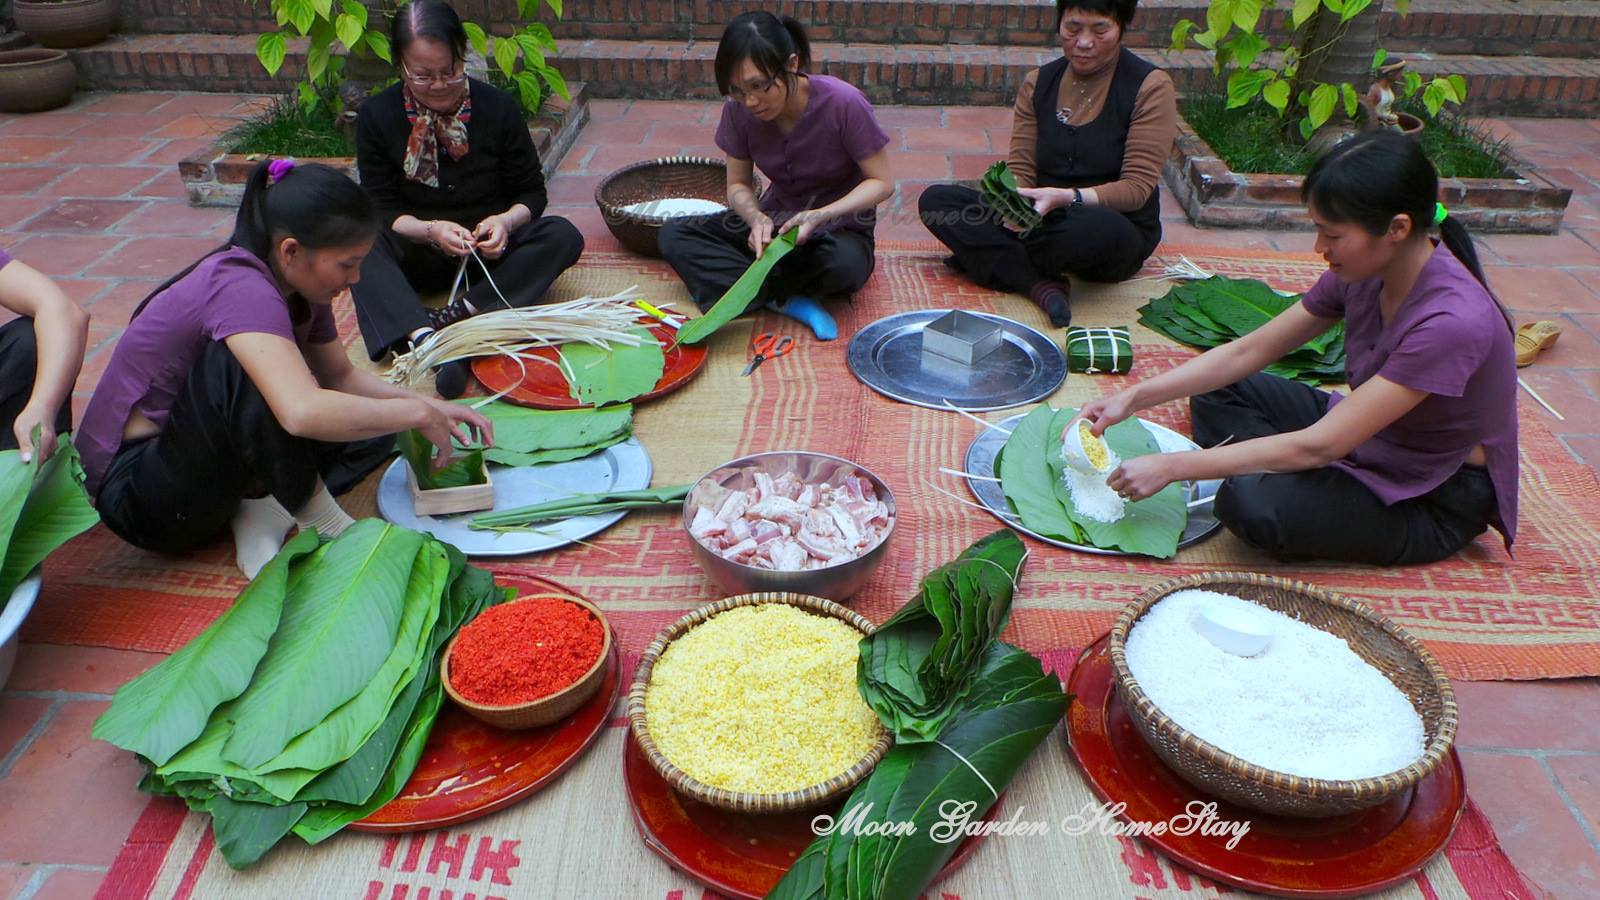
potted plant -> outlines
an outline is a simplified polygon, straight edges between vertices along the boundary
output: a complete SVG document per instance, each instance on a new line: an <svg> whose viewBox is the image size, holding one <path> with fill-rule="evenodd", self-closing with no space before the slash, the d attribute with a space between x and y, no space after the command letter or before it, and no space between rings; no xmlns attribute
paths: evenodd
<svg viewBox="0 0 1600 900"><path fill-rule="evenodd" d="M75 66L62 49L32 48L0 52L0 112L19 113L42 111L65 105L70 99L76 87L78 75Z"/></svg>
<svg viewBox="0 0 1600 900"><path fill-rule="evenodd" d="M65 49L93 45L105 39L114 28L117 14L116 0L15 0L13 14L17 28L47 48Z"/></svg>

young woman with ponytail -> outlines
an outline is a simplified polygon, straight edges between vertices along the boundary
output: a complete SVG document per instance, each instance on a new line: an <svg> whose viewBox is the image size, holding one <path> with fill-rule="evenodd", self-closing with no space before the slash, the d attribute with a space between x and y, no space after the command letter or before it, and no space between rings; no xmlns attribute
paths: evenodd
<svg viewBox="0 0 1600 900"><path fill-rule="evenodd" d="M704 309L718 301L779 233L798 225L797 248L775 266L763 286L762 300L777 311L807 324L821 341L837 337L836 323L820 303L827 296L852 293L863 286L874 270L875 207L894 193L886 145L890 140L877 121L872 106L858 88L833 77L809 74L810 52L808 39L797 21L757 10L733 18L723 33L714 64L719 89L727 98L714 139L726 155L729 214L668 221L658 240L661 253L683 279L693 299ZM753 172L758 166L771 185L758 199L755 192Z"/></svg>
<svg viewBox="0 0 1600 900"><path fill-rule="evenodd" d="M1437 203L1438 176L1417 142L1396 132L1377 130L1348 139L1316 162L1301 192L1317 230L1316 247L1330 268L1298 304L1250 334L1082 410L1096 433L1146 407L1189 396L1195 441L1211 449L1130 459L1110 475L1107 484L1133 500L1149 496L1173 481L1223 477L1215 502L1216 518L1246 541L1282 559L1322 558L1384 565L1427 563L1452 555L1492 525L1510 549L1517 524L1517 458L1516 381L1511 320L1490 291L1467 231ZM1349 396L1330 394L1259 370L1341 321L1345 321Z"/></svg>
<svg viewBox="0 0 1600 900"><path fill-rule="evenodd" d="M464 407L416 395L352 367L338 338L330 303L356 282L379 225L372 202L352 180L331 168L279 160L260 164L248 181L231 240L154 291L137 309L90 401L75 440L102 520L124 540L147 550L180 554L208 542L231 523L239 567L250 578L277 552L291 527L314 527L324 535L337 534L352 522L331 495L348 490L390 454L395 432L416 428L439 448L441 464L450 457L452 437L471 438L463 424L492 440L488 421Z"/></svg>

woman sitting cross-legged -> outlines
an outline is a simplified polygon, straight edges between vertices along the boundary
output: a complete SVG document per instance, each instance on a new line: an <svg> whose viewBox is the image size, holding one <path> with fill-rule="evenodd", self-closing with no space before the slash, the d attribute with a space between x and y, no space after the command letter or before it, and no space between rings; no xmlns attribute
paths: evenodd
<svg viewBox="0 0 1600 900"><path fill-rule="evenodd" d="M347 490L390 455L395 432L416 428L440 449L440 464L450 457L452 435L469 441L466 425L492 441L488 420L466 407L411 393L352 366L339 340L330 304L356 282L379 227L371 201L351 179L326 166L260 163L247 184L231 240L154 291L135 312L88 404L76 441L101 519L121 538L144 549L183 553L208 542L232 524L239 568L251 578L279 549L288 530L297 525L335 536L352 521L332 496Z"/></svg>
<svg viewBox="0 0 1600 900"><path fill-rule="evenodd" d="M1102 282L1124 281L1136 273L1161 241L1159 179L1177 131L1176 91L1170 76L1123 47L1122 36L1134 14L1137 0L1056 0L1062 57L1026 76L1016 98L1008 163L1022 193L1043 216L1043 222L1023 236L987 207L978 191L958 185L935 185L920 195L919 214L926 227L953 252L947 262L982 286L1029 296L1059 327L1071 324L1070 277Z"/></svg>
<svg viewBox="0 0 1600 900"><path fill-rule="evenodd" d="M520 106L511 94L465 75L466 33L457 12L441 0L413 0L395 12L391 45L400 69L400 81L362 103L357 118L357 162L362 185L376 201L384 225L353 292L360 327L371 359L407 350L434 330L488 309L529 306L541 299L558 276L579 259L585 242L568 219L541 215L548 200L541 165ZM417 291L446 291L464 262L475 282L462 298L432 312L423 306ZM439 367L435 388L444 397L458 397L468 384L465 361ZM493 282L483 277L477 263L463 259L474 252L485 261Z"/></svg>
<svg viewBox="0 0 1600 900"><path fill-rule="evenodd" d="M720 299L780 232L797 225L796 247L769 273L760 298L777 311L807 324L821 341L837 337L836 323L819 302L827 296L852 293L863 286L874 269L875 207L894 194L885 134L862 91L833 77L808 74L811 50L801 25L760 10L739 15L725 28L714 63L720 91L726 96L715 138L726 155L729 214L668 221L657 240L662 254L683 279L693 299L704 310ZM772 183L758 201L752 185L755 167Z"/></svg>

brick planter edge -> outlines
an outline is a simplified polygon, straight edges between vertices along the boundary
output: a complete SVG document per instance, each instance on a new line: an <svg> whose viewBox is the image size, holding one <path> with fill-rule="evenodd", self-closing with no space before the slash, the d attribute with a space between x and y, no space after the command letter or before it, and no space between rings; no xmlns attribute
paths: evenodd
<svg viewBox="0 0 1600 900"><path fill-rule="evenodd" d="M245 183L261 158L227 152L219 143L184 158L178 165L190 206L200 207L236 207L241 200ZM565 155L571 149L590 117L587 85L579 83L572 85L572 99L569 103L553 98L546 111L530 122L530 135L538 152L545 179L552 178ZM340 169L359 181L354 158L350 157L304 158L300 162L319 162Z"/></svg>
<svg viewBox="0 0 1600 900"><path fill-rule="evenodd" d="M1165 183L1192 223L1201 226L1282 230L1309 230L1313 227L1299 199L1302 176L1281 174L1245 174L1233 172L1180 116L1179 133L1163 172ZM1512 179L1440 179L1441 201L1470 229L1477 232L1553 234L1558 231L1573 190L1555 184L1532 166L1514 159Z"/></svg>

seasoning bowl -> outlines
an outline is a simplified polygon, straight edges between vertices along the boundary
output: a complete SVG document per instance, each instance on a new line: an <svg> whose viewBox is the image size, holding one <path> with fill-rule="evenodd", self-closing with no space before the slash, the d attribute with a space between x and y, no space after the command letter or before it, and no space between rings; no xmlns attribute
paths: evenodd
<svg viewBox="0 0 1600 900"><path fill-rule="evenodd" d="M737 607L784 603L811 613L839 619L869 637L877 628L865 617L821 597L781 592L758 592L727 598L704 606L680 618L657 635L640 659L627 700L627 714L632 732L648 762L676 792L709 805L738 813L772 814L811 809L847 793L868 776L892 745L892 736L885 730L865 756L845 771L827 781L798 790L773 794L743 793L715 787L695 779L670 762L658 748L648 728L645 711L645 696L656 664L671 643L718 614Z"/></svg>
<svg viewBox="0 0 1600 900"><path fill-rule="evenodd" d="M716 468L697 480L686 497L682 510L682 524L699 566L729 595L753 592L793 592L844 602L857 593L874 574L884 561L898 520L896 500L888 485L870 470L842 457L806 451L777 451L743 456ZM697 540L689 529L697 509L702 506L716 507L727 493L754 487L757 472L774 478L785 472L792 472L807 484L835 483L851 473L864 477L888 509L889 526L881 541L858 558L817 569L785 572L751 566L726 559Z"/></svg>
<svg viewBox="0 0 1600 900"><path fill-rule="evenodd" d="M1173 770L1201 791L1247 808L1278 815L1320 819L1375 807L1415 786L1446 761L1455 738L1459 714L1453 691L1441 666L1413 635L1363 604L1303 582L1251 573L1200 573L1152 587L1122 611L1111 631L1108 644L1116 689L1135 726L1156 754ZM1126 658L1126 641L1135 624L1157 603L1174 592L1192 589L1209 590L1246 599L1343 639L1361 659L1382 673L1412 704L1423 723L1425 743L1422 758L1404 768L1376 777L1346 780L1308 778L1267 769L1248 762L1197 737L1162 712L1134 679Z"/></svg>
<svg viewBox="0 0 1600 900"><path fill-rule="evenodd" d="M477 703L460 695L453 686L450 677L450 660L460 631L449 641L442 656L440 676L446 692L450 699L473 717L495 727L510 730L528 729L554 724L571 715L593 698L602 685L612 644L612 631L607 620L597 607L586 601L571 595L558 595L553 598L573 604L590 613L602 626L603 639L598 658L578 680L562 690L526 703L498 706ZM508 602L516 603L539 599L551 599L551 595L530 595Z"/></svg>

